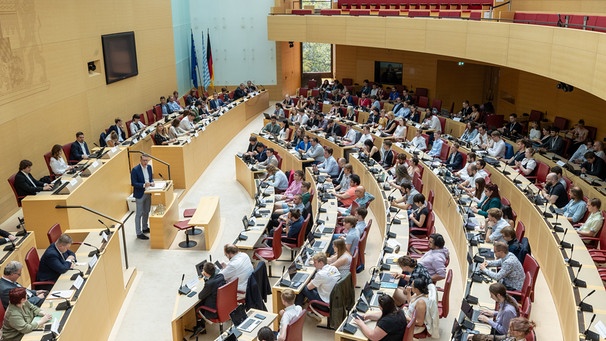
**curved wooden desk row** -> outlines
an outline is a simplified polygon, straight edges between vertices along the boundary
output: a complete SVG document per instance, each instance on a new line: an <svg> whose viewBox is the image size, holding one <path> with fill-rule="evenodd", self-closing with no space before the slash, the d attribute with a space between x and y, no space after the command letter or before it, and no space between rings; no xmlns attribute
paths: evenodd
<svg viewBox="0 0 606 341"><path fill-rule="evenodd" d="M35 232L31 231L25 236L19 237L15 242L15 250L9 251L4 249L8 247L12 244L5 244L0 247L0 269L4 269L7 264L12 261L18 261L25 267L25 257L27 253L32 247L36 248ZM28 271L25 269L22 271L18 281L22 286L27 287L31 286L31 279Z"/></svg>
<svg viewBox="0 0 606 341"><path fill-rule="evenodd" d="M517 172L510 167L504 168L510 175L504 175L502 171L488 165L487 169L491 174L491 181L499 186L501 195L509 199L513 208L518 214L518 219L527 226L526 235L531 245L534 257L539 263L544 274L556 307L562 330L563 339L570 340L578 338L580 332L584 331L592 316L588 313L581 313L577 308L578 301L587 295L591 290L596 289L595 293L584 301L597 307L606 301L606 291L591 259L583 243L567 221L561 218L559 222L572 232L566 235L566 241L575 245L573 258L583 264L583 270L579 278L587 282L589 288L574 288L572 284L573 272L564 259L560 245L562 234L554 233L550 228L550 223L543 218L543 207L537 208L513 182ZM425 170L423 178L425 184L436 191L434 209L445 223L450 236L458 250L463 250L466 246L465 236L461 229L462 224L461 217L456 208L457 206L447 189L433 172ZM530 188L536 193L537 189L528 180L518 177L522 181L521 188ZM466 271L467 265L464 254L457 253L462 271ZM595 309L599 319L606 320L606 311ZM404 152L402 148L397 146L393 148L398 152Z"/></svg>
<svg viewBox="0 0 606 341"><path fill-rule="evenodd" d="M69 297L73 308L66 311L56 311L57 305L65 300L48 296L42 306L42 310L51 314L61 321L59 338L63 340L107 340L130 287L130 281L125 282L120 253L120 238L118 229L110 236L108 242L104 243L99 233L102 230L72 230L66 231L76 241L85 241L101 249L101 253L91 270L89 266L91 259L88 255L94 249L82 245L76 252L78 262L76 267L85 273L85 280L81 288ZM76 290L73 286L74 281L69 278L77 272L73 271L68 271L60 277L53 287L51 293L61 290ZM34 331L24 336L23 340L40 340L44 332Z"/></svg>

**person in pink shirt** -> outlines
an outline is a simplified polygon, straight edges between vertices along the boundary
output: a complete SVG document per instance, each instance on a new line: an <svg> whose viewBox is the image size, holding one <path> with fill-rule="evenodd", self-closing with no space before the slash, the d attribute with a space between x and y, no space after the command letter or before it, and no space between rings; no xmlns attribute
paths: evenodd
<svg viewBox="0 0 606 341"><path fill-rule="evenodd" d="M275 198L276 203L275 206L277 208L284 208L283 206L288 202L292 201L295 195L301 194L301 185L303 180L304 174L302 170L297 170L294 172L293 181L289 185L285 192L281 195L276 195Z"/></svg>

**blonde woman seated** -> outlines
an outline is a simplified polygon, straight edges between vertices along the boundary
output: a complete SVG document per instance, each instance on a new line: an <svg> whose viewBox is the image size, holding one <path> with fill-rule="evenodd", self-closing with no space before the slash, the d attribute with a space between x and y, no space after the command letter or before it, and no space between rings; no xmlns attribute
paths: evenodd
<svg viewBox="0 0 606 341"><path fill-rule="evenodd" d="M52 147L51 151L50 166L53 173L57 175L62 175L67 171L72 169L74 167L68 165L63 157L62 152L62 145L57 144Z"/></svg>
<svg viewBox="0 0 606 341"><path fill-rule="evenodd" d="M406 299L408 303L408 307L405 311L405 315L408 321L416 310L416 318L414 324L414 334L422 333L425 331L433 337L431 338L438 338L439 329L437 328L438 322L438 315L437 303L431 299L432 294L426 281L420 278L418 278L410 282L413 284L409 287L405 288Z"/></svg>
<svg viewBox="0 0 606 341"><path fill-rule="evenodd" d="M178 137L186 135L188 133L184 129L180 128L180 121L176 118L171 121L171 126L170 126L168 131L168 135L170 139L177 139Z"/></svg>
<svg viewBox="0 0 606 341"><path fill-rule="evenodd" d="M403 118L400 117L396 119L397 125L395 130L393 134L393 138L397 141L401 141L405 140L407 131L407 129Z"/></svg>
<svg viewBox="0 0 606 341"><path fill-rule="evenodd" d="M332 265L338 269L342 277L346 276L350 271L350 266L352 261L352 257L351 253L347 249L345 239L339 238L333 241L333 247L336 251L332 256L328 258L328 264Z"/></svg>
<svg viewBox="0 0 606 341"><path fill-rule="evenodd" d="M111 131L111 133L106 137L106 141L107 147L114 147L118 145L119 145L119 139L117 134L116 131Z"/></svg>
<svg viewBox="0 0 606 341"><path fill-rule="evenodd" d="M166 132L166 130L163 124L159 124L156 126L156 130L153 136L154 142L157 145L168 145L171 143L177 141L174 139L169 138Z"/></svg>

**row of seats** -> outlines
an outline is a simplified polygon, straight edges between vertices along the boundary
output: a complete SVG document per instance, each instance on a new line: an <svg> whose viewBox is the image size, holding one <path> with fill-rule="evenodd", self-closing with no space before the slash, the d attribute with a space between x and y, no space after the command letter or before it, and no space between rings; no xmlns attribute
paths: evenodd
<svg viewBox="0 0 606 341"><path fill-rule="evenodd" d="M389 9L393 8L402 10L419 9L481 9L485 7L489 8L493 6L493 0L384 0L380 1L358 0L339 0L338 4L339 8L346 9L350 9L354 8L361 9L380 9L382 8Z"/></svg>
<svg viewBox="0 0 606 341"><path fill-rule="evenodd" d="M379 9L378 12L374 12L369 9L349 9L347 13L342 11L341 9L321 9L319 14L328 16L345 14L349 14L351 16L363 16L376 15L384 17L393 16L422 17L456 18L464 18L474 20L480 20L482 17L482 10L450 10L428 9L411 9L406 11L397 9ZM294 15L309 15L313 14L313 10L309 9L293 9L291 13Z"/></svg>
<svg viewBox="0 0 606 341"><path fill-rule="evenodd" d="M566 27L576 29L591 30L593 31L606 32L606 16L600 16L572 15L548 13L534 13L516 12L514 15L514 23L521 23L538 25Z"/></svg>

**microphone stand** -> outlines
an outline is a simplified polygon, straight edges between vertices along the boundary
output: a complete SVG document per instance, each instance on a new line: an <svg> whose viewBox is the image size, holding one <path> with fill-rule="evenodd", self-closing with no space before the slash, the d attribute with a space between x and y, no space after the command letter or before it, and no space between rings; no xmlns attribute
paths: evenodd
<svg viewBox="0 0 606 341"><path fill-rule="evenodd" d="M82 209L86 211L90 212L98 216L100 216L115 223L119 224L119 229L121 230L125 261L125 269L129 269L128 255L127 248L124 224L120 221L113 218L97 211L81 205L56 205L55 208L58 209ZM132 211L127 218L128 219L132 213Z"/></svg>
<svg viewBox="0 0 606 341"><path fill-rule="evenodd" d="M170 164L158 158L153 156L150 154L144 153L143 151L135 150L128 150L129 155L129 157L131 153L140 154L144 154L154 160L159 162L167 167L168 177L169 180L172 179L171 176ZM132 169L132 165L131 163L130 156L129 158L129 168Z"/></svg>

